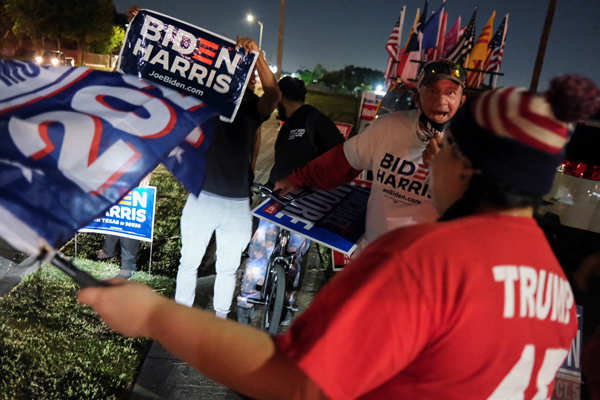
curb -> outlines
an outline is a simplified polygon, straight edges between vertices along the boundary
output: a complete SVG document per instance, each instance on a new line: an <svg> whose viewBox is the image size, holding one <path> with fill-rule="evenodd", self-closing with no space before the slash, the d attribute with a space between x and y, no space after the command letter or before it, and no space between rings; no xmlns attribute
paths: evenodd
<svg viewBox="0 0 600 400"><path fill-rule="evenodd" d="M14 264L15 266L9 269L7 273L0 281L0 298L6 294L22 281L24 277L37 271L40 267L41 263L36 261L37 256L30 256L19 264Z"/></svg>

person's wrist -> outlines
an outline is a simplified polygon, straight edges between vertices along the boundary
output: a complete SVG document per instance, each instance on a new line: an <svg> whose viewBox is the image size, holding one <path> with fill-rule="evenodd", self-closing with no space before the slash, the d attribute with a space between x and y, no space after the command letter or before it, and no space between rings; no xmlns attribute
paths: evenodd
<svg viewBox="0 0 600 400"><path fill-rule="evenodd" d="M160 334L160 329L162 329L161 317L162 313L169 311L165 309L167 309L171 301L161 295L157 294L153 300L147 315L144 328L145 333L148 338L156 339Z"/></svg>

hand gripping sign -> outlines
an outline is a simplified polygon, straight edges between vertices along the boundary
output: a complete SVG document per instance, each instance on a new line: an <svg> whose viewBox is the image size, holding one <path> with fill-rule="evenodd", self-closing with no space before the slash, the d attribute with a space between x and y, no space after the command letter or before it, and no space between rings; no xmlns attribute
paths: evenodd
<svg viewBox="0 0 600 400"><path fill-rule="evenodd" d="M256 61L257 53L245 54L243 50L236 50L234 41L187 23L150 10L141 10L131 22L121 51L118 69L125 73L132 74L199 98L217 110L225 122L231 122L235 117Z"/></svg>
<svg viewBox="0 0 600 400"><path fill-rule="evenodd" d="M347 184L328 191L321 190L307 189L289 205L284 206L272 200L267 200L252 210L253 215L259 218L267 220L279 226L345 254L351 254L356 248L356 244L364 232L364 226L367 203L370 192L368 188Z"/></svg>

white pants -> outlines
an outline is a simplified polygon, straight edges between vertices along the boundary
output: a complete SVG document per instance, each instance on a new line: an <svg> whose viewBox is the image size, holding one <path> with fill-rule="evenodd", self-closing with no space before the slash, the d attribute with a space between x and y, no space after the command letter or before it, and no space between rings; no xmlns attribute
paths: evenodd
<svg viewBox="0 0 600 400"><path fill-rule="evenodd" d="M214 288L213 306L218 316L225 317L230 309L236 282L236 272L241 260L241 254L247 245L251 237L252 221L248 198L240 199L223 197L201 191L198 197L189 194L181 216L181 227L182 243L180 263L177 274L175 300L177 303L191 307L194 302L197 278L197 271L211 238L213 231L216 232L216 278Z"/></svg>

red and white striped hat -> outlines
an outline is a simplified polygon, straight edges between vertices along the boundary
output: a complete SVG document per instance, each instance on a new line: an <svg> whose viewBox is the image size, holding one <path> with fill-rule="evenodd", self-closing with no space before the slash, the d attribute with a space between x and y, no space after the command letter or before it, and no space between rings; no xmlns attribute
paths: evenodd
<svg viewBox="0 0 600 400"><path fill-rule="evenodd" d="M600 108L600 91L592 81L583 77L571 75L557 78L551 81L550 88L546 93L536 94L523 88L509 87L485 92L475 99L469 101L451 122L450 129L463 153L471 160L473 166L504 187L512 189L520 193L534 195L542 195L548 192L552 185L556 168L563 158L563 150L568 141L573 122L588 118Z"/></svg>
<svg viewBox="0 0 600 400"><path fill-rule="evenodd" d="M542 151L554 154L560 153L567 142L570 124L556 119L551 106L546 98L532 93L523 88L510 87L506 88L488 91L477 99L473 107L473 114L479 126L498 135L510 138Z"/></svg>

